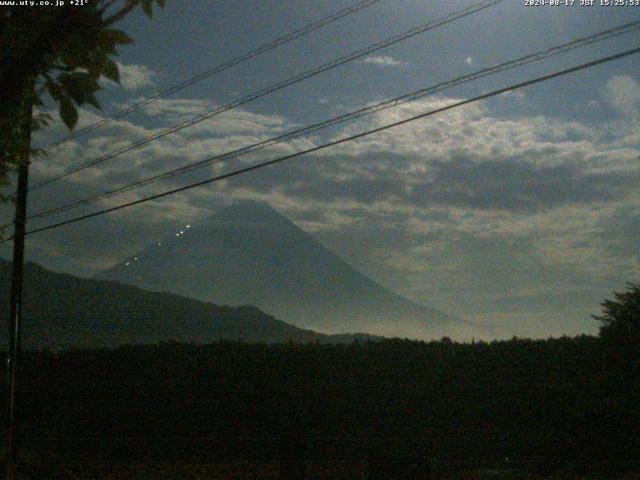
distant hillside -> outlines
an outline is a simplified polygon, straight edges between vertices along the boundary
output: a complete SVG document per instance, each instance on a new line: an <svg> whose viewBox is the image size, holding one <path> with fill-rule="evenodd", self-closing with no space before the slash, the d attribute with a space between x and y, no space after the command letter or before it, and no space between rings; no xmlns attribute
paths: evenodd
<svg viewBox="0 0 640 480"><path fill-rule="evenodd" d="M274 209L258 202L243 202L227 208L197 224L182 226L175 232L100 274L96 278L109 279L155 291L167 291L206 301L232 305L251 304L294 325L327 333L365 332L377 335L424 339L439 338L445 335L460 339L485 336L478 328L452 316L412 302L388 290L351 267Z"/></svg>
<svg viewBox="0 0 640 480"><path fill-rule="evenodd" d="M24 324L23 342L26 348L103 347L123 344L154 343L173 339L185 342L205 343L221 339L274 343L287 341L332 343L349 342L357 338L369 338L363 335L327 336L292 326L250 306L230 307L201 302L173 294L151 292L113 282L85 279L49 271L33 263L27 263L25 267ZM6 339L11 263L0 260L0 290L2 297L0 304L0 330Z"/></svg>

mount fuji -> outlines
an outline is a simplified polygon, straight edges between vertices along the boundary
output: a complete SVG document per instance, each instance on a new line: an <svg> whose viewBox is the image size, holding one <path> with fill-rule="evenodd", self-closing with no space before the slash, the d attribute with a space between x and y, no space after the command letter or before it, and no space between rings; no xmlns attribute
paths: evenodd
<svg viewBox="0 0 640 480"><path fill-rule="evenodd" d="M253 305L280 319L297 326L325 333L365 332L376 335L422 339L432 339L448 336L458 339L468 339L474 336L483 336L476 327L452 316L410 301L390 291L354 269L273 208L258 202L243 202L226 208L196 224L184 225L172 234L97 275L97 279L112 280L149 290L174 293L204 301L229 305Z"/></svg>

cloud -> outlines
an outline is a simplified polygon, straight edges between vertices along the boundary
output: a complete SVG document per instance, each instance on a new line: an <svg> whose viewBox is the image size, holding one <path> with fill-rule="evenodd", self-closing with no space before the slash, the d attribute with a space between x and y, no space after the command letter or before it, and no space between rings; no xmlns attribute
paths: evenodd
<svg viewBox="0 0 640 480"><path fill-rule="evenodd" d="M636 205L625 205L617 208L609 215L604 217L598 222L597 227L599 229L598 236L602 246L610 256L618 256L627 257L629 268L640 260L640 214Z"/></svg>
<svg viewBox="0 0 640 480"><path fill-rule="evenodd" d="M381 55L377 56L369 56L360 61L360 63L376 65L376 66L387 67L403 66L406 65L405 63L397 60L389 56Z"/></svg>
<svg viewBox="0 0 640 480"><path fill-rule="evenodd" d="M120 87L128 91L134 91L156 86L156 81L160 75L145 65L139 64L124 64L121 62L116 62L120 75ZM116 82L108 81L105 83L109 86L118 85Z"/></svg>
<svg viewBox="0 0 640 480"><path fill-rule="evenodd" d="M158 139L142 147L109 160L71 177L70 181L87 184L104 183L114 188L190 162L194 162L265 140L293 127L281 117L256 114L240 108L206 120L196 125ZM45 177L62 173L75 163L72 159L83 158L86 162L99 158L106 152L117 150L149 136L163 132L165 128L148 128L121 118L110 122L100 129L100 134L90 139L67 142L57 150L57 154L34 163L33 173L37 176ZM163 99L146 107L145 113L166 125L176 124L212 110L217 106L208 100ZM297 149L309 147L309 141L300 140L271 146L263 152L236 159L235 163L253 160L258 155L291 153ZM62 137L66 132L57 124L45 134L39 134L38 142L45 145L53 138ZM79 128L104 118L98 114L82 109L80 113L81 122ZM206 175L220 171L212 167L203 168L200 173Z"/></svg>
<svg viewBox="0 0 640 480"><path fill-rule="evenodd" d="M272 173L235 179L233 183L262 193L277 192L302 199L338 197L358 202L386 201L391 197L397 204L527 212L586 202L608 201L629 191L629 180L637 177L637 153L632 149L612 149L592 130L576 122L562 122L540 117L502 119L494 117L484 104L479 103L336 147L319 154L322 162L299 159L288 163L285 169L269 169ZM147 176L151 173L205 158L270 138L294 127L286 118L238 109L210 119L87 171L72 180L82 182L107 182L114 187ZM124 120L115 120L101 130L101 135L83 143L69 142L55 161L35 162L34 172L41 175L59 173L68 167L67 158L96 158L103 153L161 130L143 127ZM353 134L457 101L453 98L432 98L373 115L342 127L336 138ZM216 105L207 100L163 99L148 106L145 113L168 124L176 123L214 109ZM315 145L317 141L312 137L272 146L265 152L237 160L242 162L295 152ZM82 122L96 121L100 116L82 111ZM215 170L209 167L202 171L209 176ZM288 173L279 181L279 171Z"/></svg>
<svg viewBox="0 0 640 480"><path fill-rule="evenodd" d="M474 162L468 159L456 159L449 162L434 162L429 179L414 185L409 196L419 206L450 206L484 210L498 210L524 213L556 208L563 205L604 202L624 196L625 191L640 180L640 170L633 175L609 174L605 173L593 174L586 174L574 166L536 166L532 163L511 159L495 161Z"/></svg>
<svg viewBox="0 0 640 480"><path fill-rule="evenodd" d="M555 237L542 230L537 235L526 231L506 233L494 228L497 222L487 217L486 231L464 231L465 213L452 211L439 215L418 208L405 217L364 208L353 214L354 221L342 231L328 229L316 231L314 236L359 269L383 284L413 299L490 326L504 326L503 333L507 335L540 336L577 333L596 330L589 322L589 314L597 311L597 304L608 292L611 278L596 279L560 258L546 256L539 244ZM357 246L363 243L367 246L366 254ZM569 228L567 234L572 236L576 232Z"/></svg>
<svg viewBox="0 0 640 480"><path fill-rule="evenodd" d="M486 104L479 102L391 129L333 148L327 155L342 154L350 156L385 152L411 156L415 158L444 160L466 155L479 159L512 158L533 159L540 164L561 164L568 161L591 160L598 153L594 143L599 142L598 132L580 123L542 117L500 118L492 114ZM342 133L352 135L368 129L382 126L456 103L463 99L450 97L432 97L380 112L345 127Z"/></svg>
<svg viewBox="0 0 640 480"><path fill-rule="evenodd" d="M510 90L499 95L499 97L506 98L514 98L520 100L524 99L526 96L524 92L520 90Z"/></svg>
<svg viewBox="0 0 640 480"><path fill-rule="evenodd" d="M221 113L185 129L181 131L180 135L191 137L197 134L215 134L219 136L240 134L247 134L276 133L291 125L282 116L257 114L246 110L237 108ZM204 116L220 108L222 106L204 99L160 99L145 107L144 114L154 118L160 118L167 124L171 125L190 120L195 117Z"/></svg>
<svg viewBox="0 0 640 480"><path fill-rule="evenodd" d="M607 98L614 108L620 113L626 116L637 114L640 108L640 83L628 75L618 75L611 78L607 83L605 89Z"/></svg>
<svg viewBox="0 0 640 480"><path fill-rule="evenodd" d="M280 183L284 192L293 196L321 202L338 199L364 203L392 201L398 204L422 208L462 208L478 211L498 211L518 213L528 213L547 210L567 205L595 204L624 198L628 189L632 188L640 179L640 171L630 174L603 173L587 174L572 166L536 166L532 163L512 159L489 161L474 161L469 157L454 159L450 161L435 161L430 164L428 172L422 175L382 169L371 166L351 174L340 168L339 162L335 161L333 174L322 174L328 165L326 161L315 173L311 169L287 169L289 182L277 182L273 176L261 185L272 189L274 184ZM259 188L254 182L253 188Z"/></svg>

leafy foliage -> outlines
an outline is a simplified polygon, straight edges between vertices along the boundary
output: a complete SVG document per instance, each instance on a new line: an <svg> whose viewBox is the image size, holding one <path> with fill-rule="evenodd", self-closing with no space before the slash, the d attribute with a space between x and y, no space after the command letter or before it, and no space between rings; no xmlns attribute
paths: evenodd
<svg viewBox="0 0 640 480"><path fill-rule="evenodd" d="M22 6L5 6L0 9L0 83L3 87L0 91L0 103L3 107L0 117L0 180L5 180L8 172L24 159L30 143L30 132L47 124L48 116L37 115L31 120L33 107L42 107L46 98L52 99L59 107L60 116L70 130L74 127L78 120L77 106L88 104L100 109L96 94L100 87L98 80L102 77L119 82L119 71L114 59L118 54L118 47L132 41L125 32L111 27L140 5L147 16L152 16L154 0L102 0L89 2L78 8L26 8ZM165 0L155 0L161 8Z"/></svg>
<svg viewBox="0 0 640 480"><path fill-rule="evenodd" d="M627 343L640 344L640 284L629 283L628 288L626 292L614 292L615 300L606 300L601 304L603 312L601 316L594 316L595 319L601 322L600 333L601 337L607 339Z"/></svg>

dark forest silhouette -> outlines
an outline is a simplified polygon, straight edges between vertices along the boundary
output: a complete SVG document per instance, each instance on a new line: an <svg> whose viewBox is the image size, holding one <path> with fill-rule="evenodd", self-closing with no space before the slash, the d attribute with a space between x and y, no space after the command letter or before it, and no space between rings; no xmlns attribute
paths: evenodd
<svg viewBox="0 0 640 480"><path fill-rule="evenodd" d="M579 475L615 475L639 469L637 453L640 447L640 370L637 344L621 353L616 345L591 337L465 344L392 340L348 345L290 344L273 345L226 342L200 346L172 342L156 345L123 347L111 350L81 350L63 353L31 352L25 357L24 427L25 455L32 469L60 474L63 470L96 478L106 478L107 472L126 471L126 465L138 472L158 472L162 465L184 466L183 474L152 474L157 478L176 478L199 465L228 466L266 478L276 478L280 469L286 478L328 478L365 478L418 478L455 476L457 472L483 469L543 475L561 472L570 478Z"/></svg>

